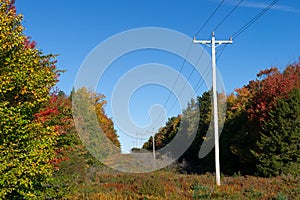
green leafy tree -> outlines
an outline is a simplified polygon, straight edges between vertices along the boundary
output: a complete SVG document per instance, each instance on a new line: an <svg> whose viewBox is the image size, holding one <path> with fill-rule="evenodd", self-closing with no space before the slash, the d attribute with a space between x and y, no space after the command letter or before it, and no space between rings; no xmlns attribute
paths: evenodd
<svg viewBox="0 0 300 200"><path fill-rule="evenodd" d="M73 108L75 119L77 131L80 133L80 137L87 149L98 159L103 160L110 155L120 153L120 143L113 124L112 120L105 115L104 107L106 103L104 95L95 93L90 91L84 87L79 89L73 94L72 98Z"/></svg>
<svg viewBox="0 0 300 200"><path fill-rule="evenodd" d="M186 170L193 173L200 173L213 172L215 169L214 148L210 148L208 144L214 145L213 121L212 110L212 95L211 91L205 91L202 95L197 97L197 100L194 104L193 101L190 102L187 109L183 113L184 119L188 121L188 126L182 128L186 128L186 131L189 132L191 127L197 127L197 133L191 145L188 149L183 155L180 159L187 161L187 165ZM223 111L227 111L225 109L224 98L223 94L218 94L219 124L224 120ZM221 152L224 156L224 138L221 134L220 141L220 146ZM199 157L200 149L203 148L209 148L207 149L201 149L206 150L210 152L202 158ZM224 162L228 162L228 159L222 159L222 156L220 160L222 167ZM218 130L221 132L221 129ZM193 111L197 110L197 112Z"/></svg>
<svg viewBox="0 0 300 200"><path fill-rule="evenodd" d="M53 171L53 166L50 162L55 156L54 148L58 134L54 126L45 124L39 115L50 97L50 89L56 84L58 75L55 65L54 56L50 55L45 55L35 47L35 42L30 41L23 33L22 20L22 16L16 14L16 10L13 1L5 0L1 0L0 3L0 197L7 199L22 199L43 198L46 189L46 185L50 179ZM53 112L53 110L49 110L46 112Z"/></svg>
<svg viewBox="0 0 300 200"><path fill-rule="evenodd" d="M197 133L193 142L191 145L182 157L181 159L184 159L191 163L199 163L199 159L198 155L200 150L201 145L205 139L209 139L205 137L210 123L211 117L211 99L210 92L204 92L201 96L197 97L197 101L191 100L186 109L183 113L184 117L183 119L183 123L189 124L187 126L183 126L181 127L187 129L184 131L188 132L193 131L196 126L197 129Z"/></svg>
<svg viewBox="0 0 300 200"><path fill-rule="evenodd" d="M160 149L167 145L175 136L178 130L179 125L180 125L181 118L180 114L179 116L169 118L165 126L159 129L158 133L155 134L155 146L156 150ZM147 142L143 144L143 149L152 150L153 148L153 142L152 135Z"/></svg>
<svg viewBox="0 0 300 200"><path fill-rule="evenodd" d="M284 98L278 100L273 110L269 112L270 119L263 124L261 134L260 140L256 143L260 151L254 154L258 157L258 164L257 166L259 174L266 176L274 176L284 174L300 175L300 103L300 89L293 89L288 95L288 97Z"/></svg>
<svg viewBox="0 0 300 200"><path fill-rule="evenodd" d="M157 134L155 134L155 148L159 149L167 145L179 132L182 134L177 136L185 140L192 135L192 132L196 131L195 139L193 137L193 142L183 155L179 158L178 162L184 162L186 166L185 170L189 172L201 172L212 171L214 166L213 159L213 152L210 152L209 155L202 159L198 157L200 148L204 140L206 139L207 133L211 119L211 97L210 92L204 92L201 96L196 99L191 99L186 108L180 116L170 118L164 127L160 128ZM143 148L150 150L152 150L152 136L144 145Z"/></svg>
<svg viewBox="0 0 300 200"><path fill-rule="evenodd" d="M249 124L249 120L246 108L248 107L251 97L251 95L248 89L244 87L236 90L236 95L232 94L228 96L227 101L227 115L220 141L220 151L221 169L223 173L230 174L236 173L240 172L244 174L251 174L255 173L256 169L256 158L251 154L250 150L253 146L253 143L256 143L257 139L254 135L256 130Z"/></svg>

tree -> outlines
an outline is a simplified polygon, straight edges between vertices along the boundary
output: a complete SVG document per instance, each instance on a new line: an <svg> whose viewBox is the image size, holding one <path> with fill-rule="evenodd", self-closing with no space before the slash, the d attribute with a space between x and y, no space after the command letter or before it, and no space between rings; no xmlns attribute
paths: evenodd
<svg viewBox="0 0 300 200"><path fill-rule="evenodd" d="M263 124L261 133L257 145L259 147L259 151L254 153L258 159L258 173L264 176L274 176L283 174L287 174L300 175L300 143L299 145L300 137L300 89L295 89L290 92L286 98L282 98L278 100L273 110L269 112L270 119Z"/></svg>
<svg viewBox="0 0 300 200"><path fill-rule="evenodd" d="M44 105L40 112L36 115L43 123L54 127L58 134L56 145L52 148L55 150L55 157L50 161L54 166L56 170L53 173L53 178L48 185L47 198L56 199L66 198L78 189L79 185L91 180L94 178L95 172L105 168L99 161L94 158L83 144L75 126L73 118L72 103L72 92L70 96L65 95L62 91L56 90L51 93L51 97ZM97 119L104 132L107 133L106 136L113 141L116 146L120 147L120 142L118 141L116 133L114 129L112 120L107 117L104 111L104 107L105 103L104 99L104 95L97 94L90 92L86 89L82 89L80 94L86 97L96 97L95 101L94 108L98 116ZM88 111L83 114L89 113Z"/></svg>
<svg viewBox="0 0 300 200"><path fill-rule="evenodd" d="M247 109L248 114L250 119L251 119L260 125L269 118L268 112L273 108L276 103L277 99L284 97L294 88L300 88L300 67L299 63L295 63L286 67L282 74L276 67L265 70L260 71L257 75L258 79L255 81L251 81L247 87L250 93L252 94L251 103Z"/></svg>
<svg viewBox="0 0 300 200"><path fill-rule="evenodd" d="M189 126L183 126L181 127L186 128L185 132L188 132L196 127L197 129L197 133L193 142L186 152L184 154L181 159L184 159L191 163L197 163L201 162L199 159L198 155L199 155L200 148L204 140L209 138L205 138L208 130L211 119L212 106L211 101L211 93L209 92L204 92L201 96L197 97L197 101L191 100L191 101L188 105L186 110L183 113L185 122L186 120L188 125ZM184 120L183 123L185 123Z"/></svg>
<svg viewBox="0 0 300 200"><path fill-rule="evenodd" d="M21 199L42 198L45 192L46 186L51 177L53 170L53 166L50 162L55 156L54 148L58 134L54 126L45 124L40 116L43 113L44 103L48 101L50 97L50 89L56 84L59 73L56 68L53 55L45 55L35 47L35 43L23 34L22 20L22 16L16 14L16 10L13 1L5 0L1 0L0 3L0 196L6 199ZM48 113L55 112L54 110L47 110Z"/></svg>
<svg viewBox="0 0 300 200"><path fill-rule="evenodd" d="M229 95L227 99L227 115L220 141L221 151L220 150L221 170L228 174L232 174L238 172L245 174L251 174L255 173L256 169L256 158L251 154L250 150L253 146L253 143L256 143L257 139L255 136L257 127L250 126L247 108L251 101L251 94L245 86L241 88L236 90L236 95L234 94Z"/></svg>
<svg viewBox="0 0 300 200"><path fill-rule="evenodd" d="M230 135L227 141L230 145L229 148L234 155L239 156L241 171L245 173L255 173L257 170L257 166L259 161L257 155L261 150L257 144L261 137L262 129L266 121L270 120L270 114L276 105L278 100L283 98L287 98L290 91L291 91L295 88L300 88L300 62L288 65L282 73L275 67L266 70L262 70L257 76L257 79L249 82L246 86L236 90L236 95L232 97L231 107L230 105L227 112L228 116L225 126L225 131L221 136Z"/></svg>
<svg viewBox="0 0 300 200"><path fill-rule="evenodd" d="M49 100L45 103L43 108L41 109L39 113L35 114L35 117L42 121L46 125L50 126L54 126L56 131L58 132L58 136L57 141L55 147L56 156L50 161L58 170L58 164L63 161L69 159L68 157L70 152L78 148L79 140L75 126L72 114L72 105L71 98L65 94L61 91L53 91Z"/></svg>
<svg viewBox="0 0 300 200"><path fill-rule="evenodd" d="M178 130L179 125L180 125L181 118L180 114L179 116L169 118L165 126L159 129L158 133L155 134L155 149L157 150L162 148L168 144L175 136ZM147 142L143 144L143 149L152 150L153 150L153 144L152 135Z"/></svg>
<svg viewBox="0 0 300 200"><path fill-rule="evenodd" d="M73 113L76 126L78 132L83 143L93 156L102 161L110 155L120 153L120 143L118 137L114 128L112 120L108 118L104 111L104 107L107 102L103 99L106 97L102 94L98 94L90 91L84 87L82 87L73 93L72 97Z"/></svg>
<svg viewBox="0 0 300 200"><path fill-rule="evenodd" d="M187 137L191 137L193 132L196 131L196 135L193 139L191 144L182 156L177 160L180 162L184 162L189 165L187 165L185 170L189 172L204 172L213 170L213 153L209 153L209 155L202 159L198 157L200 148L204 140L209 138L205 138L210 124L211 118L211 97L210 92L204 92L201 96L196 99L191 99L186 108L180 116L170 118L164 127L160 128L157 134L155 134L155 148L159 149L167 145L176 135L180 138L188 141ZM152 150L152 137L142 146L146 149ZM179 133L182 135L177 135Z"/></svg>

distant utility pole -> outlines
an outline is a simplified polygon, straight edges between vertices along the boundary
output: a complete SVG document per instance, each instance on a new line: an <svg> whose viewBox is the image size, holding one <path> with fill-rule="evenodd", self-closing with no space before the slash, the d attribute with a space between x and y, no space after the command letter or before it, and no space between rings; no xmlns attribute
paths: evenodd
<svg viewBox="0 0 300 200"><path fill-rule="evenodd" d="M210 40L196 40L196 38L194 38L193 42L195 43L207 45L207 46L211 47L212 68L212 75L213 95L213 104L214 124L214 129L215 149L215 161L216 179L216 183L219 187L221 185L220 180L220 170L219 151L219 143L218 124L218 113L217 96L217 92L216 73L216 47L217 47L223 44L232 44L233 42L231 37L229 41L222 40L216 41L215 39L214 32L212 32L212 39ZM211 44L211 46L208 45Z"/></svg>

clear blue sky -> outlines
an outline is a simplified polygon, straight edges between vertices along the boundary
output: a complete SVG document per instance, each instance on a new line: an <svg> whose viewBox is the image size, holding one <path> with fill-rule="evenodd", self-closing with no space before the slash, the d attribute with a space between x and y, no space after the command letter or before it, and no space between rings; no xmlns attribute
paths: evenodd
<svg viewBox="0 0 300 200"><path fill-rule="evenodd" d="M16 4L18 13L22 13L24 17L25 32L37 42L39 48L46 53L61 54L58 58L58 68L68 70L61 77L57 86L68 94L71 90L77 72L81 64L90 51L103 41L117 33L134 28L147 27L160 27L172 29L193 37L221 0L186 1L182 0L109 0L74 1L68 0L60 1L56 0L48 1L33 0L29 1L17 0ZM217 65L222 75L227 93L246 84L255 78L259 70L272 66L282 67L297 60L300 55L300 25L300 0L281 1L235 40L233 45L228 46L219 60ZM271 0L262 1L256 0L244 0L240 7L232 14L216 32L217 39L227 39L237 30L267 5ZM130 108L140 105L138 111L133 109L132 118L142 125L148 124L148 116L147 111L151 105L157 103L164 104L168 94L166 90L156 87L156 97L153 101L149 101L153 95L154 88L145 87L133 95L137 100L130 104ZM239 0L225 0L224 4L212 19L198 35L197 39L207 39L212 30ZM128 152L130 148L142 144L142 140L125 136L119 133L123 151ZM109 77L104 88L99 85L99 92L104 93L109 102L114 83L109 84ZM138 60L132 67L151 61L146 54L133 57ZM182 64L182 60L175 58L170 62L173 68L178 71ZM188 74L192 68L185 67L182 74ZM179 112L175 105L174 112L168 113L169 117ZM107 112L111 116L111 111L108 105ZM126 64L131 63L128 56ZM171 58L170 54L162 59ZM157 55L153 51L151 55ZM131 66L127 66L128 71Z"/></svg>

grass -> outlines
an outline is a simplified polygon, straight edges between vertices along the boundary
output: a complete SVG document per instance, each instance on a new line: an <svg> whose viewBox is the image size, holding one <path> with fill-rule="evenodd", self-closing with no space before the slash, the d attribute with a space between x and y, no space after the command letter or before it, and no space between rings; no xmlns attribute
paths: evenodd
<svg viewBox="0 0 300 200"><path fill-rule="evenodd" d="M222 184L219 188L215 184L215 178L212 174L196 175L186 175L169 172L160 171L146 174L129 174L117 172L104 174L95 174L93 180L87 180L78 185L76 191L71 195L69 199L99 199L103 200L108 199L154 199L184 199L255 199L259 199L263 200L272 199L282 200L287 199L300 199L300 177L283 176L274 178L263 178L251 176L247 176L221 177Z"/></svg>

